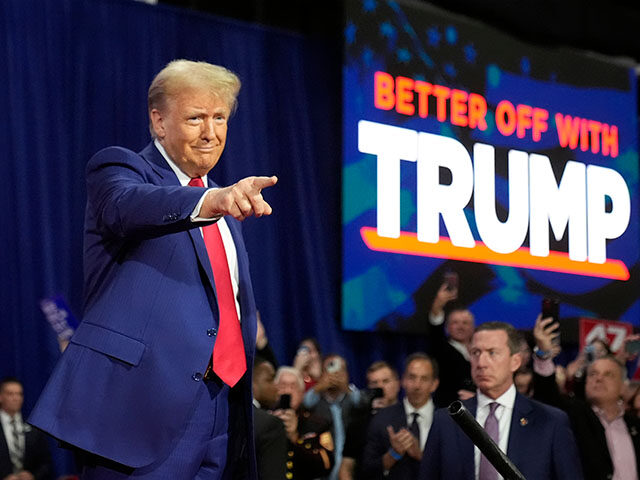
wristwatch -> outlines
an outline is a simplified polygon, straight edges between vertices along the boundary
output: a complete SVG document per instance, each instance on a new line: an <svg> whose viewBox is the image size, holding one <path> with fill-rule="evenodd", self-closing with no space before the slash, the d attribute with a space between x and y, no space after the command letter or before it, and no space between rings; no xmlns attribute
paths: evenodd
<svg viewBox="0 0 640 480"><path fill-rule="evenodd" d="M542 350L536 345L533 349L533 353L541 360L546 360L550 358L551 358L551 352L549 352Z"/></svg>

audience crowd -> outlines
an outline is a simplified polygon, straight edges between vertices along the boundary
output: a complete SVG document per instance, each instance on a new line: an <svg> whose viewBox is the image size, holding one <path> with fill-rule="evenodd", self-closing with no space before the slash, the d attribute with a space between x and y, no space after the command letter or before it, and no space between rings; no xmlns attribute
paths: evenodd
<svg viewBox="0 0 640 480"><path fill-rule="evenodd" d="M555 361L561 350L558 322L539 316L528 338L508 324L483 319L478 327L470 310L457 304L457 288L444 283L436 294L428 317L429 339L424 351L407 356L400 371L382 358L372 363L366 371L366 385L360 389L350 382L348 361L336 352L323 355L315 338L302 339L290 366L279 365L260 320L253 377L255 438L261 480L294 479L367 480L384 479L502 479L444 409L459 399L526 478L547 479L639 480L640 465L640 384L630 381L626 366L636 359L625 345L640 340L639 335L630 335L615 354L604 339L595 340L564 367ZM18 379L8 378L0 382L0 418L4 434L0 436L0 480L53 479L50 453L44 436L22 419L22 386Z"/></svg>
<svg viewBox="0 0 640 480"><path fill-rule="evenodd" d="M357 480L394 479L497 479L502 478L452 420L445 407L459 399L527 479L638 479L640 452L640 385L629 380L626 365L636 358L627 352L626 343L639 340L640 336L630 335L615 355L605 340L596 339L565 366L554 362L561 350L558 322L539 316L532 332L517 332L511 325L486 319L477 327L472 311L456 303L458 290L445 283L436 294L428 317L429 333L424 352L411 353L405 360L400 371L382 358L372 363L366 371L366 385L359 390L349 380L349 367L344 357L334 353L323 355L317 342L312 337L302 340L290 366L280 366L275 382L281 395L289 395L288 408L272 408L269 414L282 420L289 448L281 457L286 467L285 478ZM264 358L274 358L266 341Z"/></svg>

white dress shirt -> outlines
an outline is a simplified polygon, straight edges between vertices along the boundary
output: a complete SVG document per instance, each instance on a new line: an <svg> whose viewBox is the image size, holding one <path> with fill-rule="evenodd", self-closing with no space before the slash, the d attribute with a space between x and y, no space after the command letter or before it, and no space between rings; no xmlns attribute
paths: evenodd
<svg viewBox="0 0 640 480"><path fill-rule="evenodd" d="M516 389L513 383L506 392L495 400L488 397L478 390L477 395L477 404L476 419L481 426L483 426L490 411L490 404L494 402L500 404L496 409L495 413L499 426L499 439L498 446L505 454L507 451L508 441L516 394ZM481 453L478 447L474 447L475 478L479 479L479 470ZM498 475L498 479L502 480L502 476Z"/></svg>
<svg viewBox="0 0 640 480"><path fill-rule="evenodd" d="M424 405L418 409L414 408L405 397L403 400L403 404L406 415L407 428L409 427L413 421L413 413L417 412L419 415L417 419L420 431L420 447L423 451L433 419L434 411L434 405L432 399L431 399Z"/></svg>
<svg viewBox="0 0 640 480"><path fill-rule="evenodd" d="M217 222L224 246L231 279L236 308L239 320L241 320L241 316L239 300L239 274L236 248L230 230L222 216ZM182 186L187 186L191 178L183 172L180 169L170 158L161 144L156 138L154 144L176 175L179 181ZM209 221L210 219L199 217L200 210L206 193L204 193L191 215L191 219L195 222L202 221ZM206 175L202 178L204 186L208 188L208 179ZM202 234L202 227L200 231Z"/></svg>

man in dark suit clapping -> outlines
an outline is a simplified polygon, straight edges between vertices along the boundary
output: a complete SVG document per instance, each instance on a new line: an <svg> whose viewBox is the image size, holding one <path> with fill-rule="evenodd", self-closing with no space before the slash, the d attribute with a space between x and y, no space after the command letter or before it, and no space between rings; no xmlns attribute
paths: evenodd
<svg viewBox="0 0 640 480"><path fill-rule="evenodd" d="M401 402L381 410L372 418L367 435L368 440L363 453L363 477L369 479L401 479L416 478L422 453L433 417L434 405L431 396L438 386L438 370L436 362L424 353L414 353L407 358L401 382L405 396Z"/></svg>

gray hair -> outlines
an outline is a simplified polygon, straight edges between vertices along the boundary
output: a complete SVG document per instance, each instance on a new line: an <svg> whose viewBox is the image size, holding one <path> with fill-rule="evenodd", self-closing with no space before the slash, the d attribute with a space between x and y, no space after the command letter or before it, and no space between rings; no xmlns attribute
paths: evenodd
<svg viewBox="0 0 640 480"><path fill-rule="evenodd" d="M624 381L628 380L628 373L626 365L619 361L613 354L608 354L596 359L591 363L587 366L587 372L591 371L592 366L596 361L603 360L608 360L614 363L618 367L622 380Z"/></svg>
<svg viewBox="0 0 640 480"><path fill-rule="evenodd" d="M295 376L296 380L301 391L304 391L305 387L304 381L302 375L299 370L293 367L289 366L282 366L278 368L276 373L274 383L278 383L280 378L283 373L289 373Z"/></svg>
<svg viewBox="0 0 640 480"><path fill-rule="evenodd" d="M520 352L521 339L521 335L512 325L505 322L492 321L481 324L476 328L474 333L481 331L504 331L507 335L507 342L511 355L515 354Z"/></svg>

